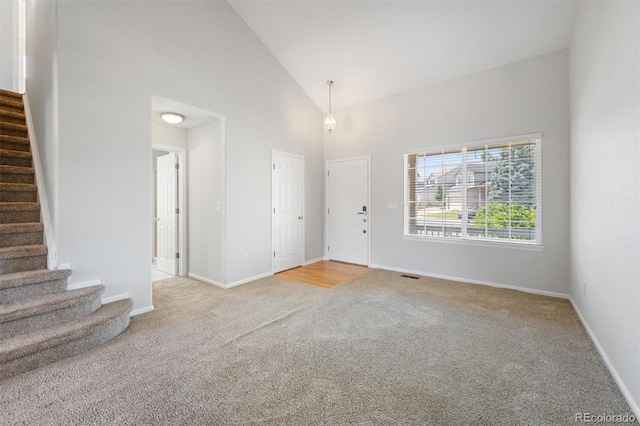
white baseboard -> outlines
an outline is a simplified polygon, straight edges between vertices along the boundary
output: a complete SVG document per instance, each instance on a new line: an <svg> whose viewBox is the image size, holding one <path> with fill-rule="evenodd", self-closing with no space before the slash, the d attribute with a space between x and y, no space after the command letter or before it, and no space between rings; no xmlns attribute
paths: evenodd
<svg viewBox="0 0 640 426"><path fill-rule="evenodd" d="M153 311L154 310L154 306L153 305L149 305L149 306L142 308L137 309L130 312L129 317L137 316L138 315Z"/></svg>
<svg viewBox="0 0 640 426"><path fill-rule="evenodd" d="M77 283L69 284L67 286L67 290L74 290L102 284L100 279L93 279L95 280L91 280Z"/></svg>
<svg viewBox="0 0 640 426"><path fill-rule="evenodd" d="M103 305L106 304L117 301L126 299L130 298L129 293L124 293L122 294L116 295L108 297L102 298L101 301Z"/></svg>
<svg viewBox="0 0 640 426"><path fill-rule="evenodd" d="M581 322L595 346L616 383L621 391L634 414L635 418L640 420L640 409L638 404L634 399L613 365L608 356L579 309L577 305L570 296L569 299Z"/></svg>
<svg viewBox="0 0 640 426"><path fill-rule="evenodd" d="M304 262L303 261L303 266L305 266L325 260L323 257L319 257L317 258L308 260Z"/></svg>
<svg viewBox="0 0 640 426"><path fill-rule="evenodd" d="M402 268L398 268L384 265L370 264L369 267L371 268L387 270L395 272L412 274L417 275L466 283L484 285L496 288L501 288L520 291L522 292L558 298L564 299L568 299L570 298L568 294L554 292L515 286L477 280L472 280L458 277L436 274L432 274L421 271L410 270Z"/></svg>
<svg viewBox="0 0 640 426"><path fill-rule="evenodd" d="M226 285L210 279L192 273L188 273L187 276L189 277L205 283L213 285L220 288L227 289Z"/></svg>
<svg viewBox="0 0 640 426"><path fill-rule="evenodd" d="M224 289L228 289L234 287L273 275L272 271L251 277L231 283L227 284L223 284L192 273L187 274L189 277L218 287Z"/></svg>
<svg viewBox="0 0 640 426"><path fill-rule="evenodd" d="M273 276L273 272L267 272L262 274L261 274L251 277L230 283L226 285L226 288L231 288L237 286L257 280L263 278L271 276Z"/></svg>

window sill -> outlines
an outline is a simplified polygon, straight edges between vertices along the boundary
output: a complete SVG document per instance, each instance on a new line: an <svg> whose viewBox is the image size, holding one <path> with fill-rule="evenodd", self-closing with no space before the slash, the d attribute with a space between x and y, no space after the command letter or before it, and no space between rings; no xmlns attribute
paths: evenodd
<svg viewBox="0 0 640 426"><path fill-rule="evenodd" d="M511 250L513 249L517 250L534 251L540 252L544 250L544 246L541 244L534 244L511 242L505 242L459 238L428 236L428 237L409 235L404 235L402 239L409 241L432 242L438 243L453 244L498 248Z"/></svg>

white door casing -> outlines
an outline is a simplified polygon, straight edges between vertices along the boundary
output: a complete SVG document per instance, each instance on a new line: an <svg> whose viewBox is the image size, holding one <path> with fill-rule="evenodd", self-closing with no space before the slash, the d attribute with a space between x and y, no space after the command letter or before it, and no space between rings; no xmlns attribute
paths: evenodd
<svg viewBox="0 0 640 426"><path fill-rule="evenodd" d="M272 237L273 259L272 269L274 273L302 265L304 257L304 198L303 194L304 186L304 158L293 154L274 152L272 154Z"/></svg>
<svg viewBox="0 0 640 426"><path fill-rule="evenodd" d="M177 200L177 172L176 167L177 161L176 154L172 152L163 156L157 157L157 216L156 220L157 234L157 270L173 275L177 275L177 267L176 254L178 253L177 238L177 233L178 229L177 224L178 215L176 214Z"/></svg>
<svg viewBox="0 0 640 426"><path fill-rule="evenodd" d="M327 165L327 205L328 243L327 252L329 260L336 260L355 264L368 265L369 249L369 205L369 158L358 158L345 160L329 161Z"/></svg>

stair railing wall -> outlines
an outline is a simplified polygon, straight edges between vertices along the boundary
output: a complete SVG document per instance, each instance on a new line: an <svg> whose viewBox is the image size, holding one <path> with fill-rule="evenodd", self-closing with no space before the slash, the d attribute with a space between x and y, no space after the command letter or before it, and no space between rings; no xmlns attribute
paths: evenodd
<svg viewBox="0 0 640 426"><path fill-rule="evenodd" d="M44 231L45 243L48 247L47 263L48 269L53 270L58 269L57 256L57 249L54 230L51 218L41 160L39 154L38 145L35 133L35 129L31 113L28 97L26 92L23 97L27 127L28 128L33 164L35 171L36 182L38 193L38 197L41 207L41 219L44 226Z"/></svg>

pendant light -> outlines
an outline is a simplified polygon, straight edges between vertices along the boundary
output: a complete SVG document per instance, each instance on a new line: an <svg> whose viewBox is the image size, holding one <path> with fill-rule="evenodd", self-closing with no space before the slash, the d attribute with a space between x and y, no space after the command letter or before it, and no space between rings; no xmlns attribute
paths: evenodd
<svg viewBox="0 0 640 426"><path fill-rule="evenodd" d="M336 121L333 116L332 113L331 97L332 87L334 83L331 79L326 82L329 87L329 113L326 118L324 122L324 128L329 132L331 132L335 130L336 126Z"/></svg>

